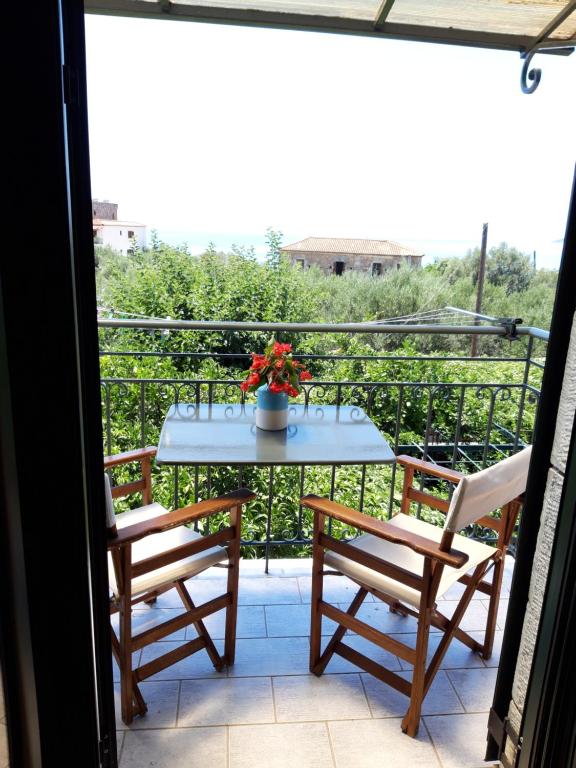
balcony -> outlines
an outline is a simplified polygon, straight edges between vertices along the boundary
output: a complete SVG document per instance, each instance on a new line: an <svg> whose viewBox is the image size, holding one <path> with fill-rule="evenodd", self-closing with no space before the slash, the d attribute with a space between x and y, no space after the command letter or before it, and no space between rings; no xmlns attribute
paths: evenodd
<svg viewBox="0 0 576 768"><path fill-rule="evenodd" d="M216 674L204 650L141 683L150 711L127 729L118 718L120 765L126 768L150 764L175 768L189 764L192 753L204 768L274 766L403 766L412 764L437 768L478 768L483 764L487 717L492 700L514 560L508 555L493 658L485 662L455 639L424 703L422 728L414 741L399 730L407 699L337 656L320 679L308 674L311 562L308 558L312 520L299 503L300 495L313 491L383 518L397 512L402 477L395 467L361 465L357 467L161 467L155 469L156 499L172 508L224 492L244 483L259 494L247 508L244 521L237 656L233 669ZM311 353L303 356L324 375L306 384L301 401L310 408L319 403L361 406L383 433L396 454L407 453L472 473L531 443L547 334L536 329L511 329L505 324L499 327L479 326L490 343L490 355L472 359L463 353L375 352L371 355ZM238 370L247 367L247 353L221 350L237 334L248 334L245 340L273 329L262 324L225 324L102 320L102 356L113 370L116 361L145 361L149 370L166 370L165 361L178 361L178 375L102 376L105 452L109 454L157 442L163 419L172 402L214 403L244 402ZM358 614L385 632L415 641L415 620L390 613L385 605L371 598ZM417 335L439 338L440 329L311 327L274 327L281 334L339 334L396 333L401 340ZM200 331L218 334L218 351L176 352L162 348L167 335ZM134 626L139 630L177 614L178 598L167 592L152 607L144 606L134 610ZM222 574L213 568L190 582L189 589L197 605L223 592ZM487 603L478 592L464 617L463 629L481 634L486 625ZM346 609L355 591L353 583L340 576L327 581L327 599ZM354 635L348 642L392 666L409 674L409 665ZM192 627L156 644L159 652L195 636ZM216 642L223 637L223 614L205 621ZM457 584L442 602L442 613L450 616L461 590ZM474 525L467 534L489 542L492 531ZM465 326L441 332L455 338L475 331ZM154 645L142 650L142 663L154 659ZM423 506L414 512L442 525ZM138 350L127 344L126 329L132 341L146 339ZM390 373L385 380L373 377L375 370ZM324 618L323 633L331 633L331 622ZM214 378L204 375L211 365ZM338 535L353 534L339 527Z"/></svg>
<svg viewBox="0 0 576 768"><path fill-rule="evenodd" d="M408 701L402 695L335 655L320 679L308 673L311 561L307 559L272 559L266 576L261 560L242 560L236 664L226 673L216 673L205 651L201 651L140 684L150 711L144 718L136 718L128 729L118 717L118 750L121 768L142 768L151 764L160 768L188 768L192 764L205 768L308 767L337 768L403 768L411 764L427 768L480 768L483 764L488 711L491 706L514 559L507 558L494 655L487 663L455 639L423 705L422 723L417 740L404 736L399 726ZM393 614L379 601L367 601L358 615L405 643L416 638L414 619ZM179 614L177 594L165 593L154 606L134 610L134 625L139 630ZM187 585L195 601L204 602L225 590L221 570L211 569ZM326 581L326 598L346 609L356 591L354 584L341 576ZM366 653L371 648L377 660L409 675L409 665L361 639L353 634L346 643ZM474 599L465 615L463 627L482 637L487 608L484 599ZM162 653L197 635L191 626L156 644ZM205 620L221 653L224 624L222 611ZM439 607L448 616L455 607L460 585L456 585ZM154 645L144 649L143 662L154 658ZM324 618L323 633L331 635L332 623ZM432 638L431 651L437 646Z"/></svg>

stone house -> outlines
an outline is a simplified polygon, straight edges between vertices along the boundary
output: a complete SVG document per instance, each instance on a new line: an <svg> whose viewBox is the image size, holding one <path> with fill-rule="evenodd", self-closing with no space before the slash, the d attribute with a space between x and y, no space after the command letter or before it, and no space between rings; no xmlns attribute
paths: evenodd
<svg viewBox="0 0 576 768"><path fill-rule="evenodd" d="M327 274L341 275L347 271L365 272L377 277L390 269L399 269L402 264L415 267L420 267L424 254L414 249L389 240L309 237L305 239L283 247L281 252L290 259L293 265L298 265L306 269L313 265L317 265Z"/></svg>

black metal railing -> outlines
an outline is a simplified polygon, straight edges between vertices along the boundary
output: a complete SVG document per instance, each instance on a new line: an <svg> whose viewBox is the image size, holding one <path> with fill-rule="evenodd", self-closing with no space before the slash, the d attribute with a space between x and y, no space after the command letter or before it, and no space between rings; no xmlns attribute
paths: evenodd
<svg viewBox="0 0 576 768"><path fill-rule="evenodd" d="M525 338L521 355L471 358L455 355L298 355L311 363L336 364L352 360L362 376L362 366L375 361L398 365L424 361L429 368L429 381L315 380L305 384L300 400L309 407L315 404L352 405L361 406L384 435L396 454L406 453L466 471L476 471L512 453L531 441L539 394L538 373L543 366L543 358L534 359L534 343L546 342L546 331L517 329ZM164 504L178 506L229 490L243 482L259 492L246 516L243 533L244 547L254 554L294 554L310 543L311 519L298 500L305 492L319 493L378 516L392 515L399 503L401 478L395 466L364 466L352 467L162 467L155 470L155 483ZM187 371L172 377L105 377L101 380L105 453L157 443L162 422L172 402L210 403L245 402L238 377L209 379ZM227 353L102 349L102 356L132 358L165 358L201 362L209 359L226 366L246 367L247 353ZM457 362L471 371L473 366L482 366L483 375L469 374L473 381L441 381L435 368ZM513 381L490 380L487 374L494 363L505 363ZM207 324L234 334L239 325L260 331L263 324ZM148 321L106 321L99 322L104 327L140 327ZM342 326L305 327L307 333L342 333ZM206 325L169 322L171 332ZM492 534L486 529L473 528L469 534L486 540ZM493 335L506 338L506 328L490 329ZM393 332L409 336L413 328L395 328ZM417 510L434 521L441 522L434 512ZM460 333L476 333L476 328L462 327ZM275 326L274 331L281 335L289 326ZM438 335L440 330L436 325L427 332ZM392 329L385 327L380 332L390 334ZM164 327L160 322L152 330Z"/></svg>

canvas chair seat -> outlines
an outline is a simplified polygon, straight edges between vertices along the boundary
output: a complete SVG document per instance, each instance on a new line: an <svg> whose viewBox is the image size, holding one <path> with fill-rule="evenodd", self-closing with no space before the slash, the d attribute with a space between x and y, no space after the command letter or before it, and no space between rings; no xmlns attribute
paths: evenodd
<svg viewBox="0 0 576 768"><path fill-rule="evenodd" d="M203 551L155 570L131 580L131 593L133 597L150 592L173 582L191 577L207 568L219 563L225 563L228 559L227 550L219 545ZM160 533L151 535L133 543L132 548L132 563L135 564L145 559L201 538L201 534L183 525ZM168 512L163 506L157 503L152 503L116 516L117 529L120 530L134 524L155 518ZM115 597L119 594L111 553L108 554L108 565L110 586Z"/></svg>
<svg viewBox="0 0 576 768"><path fill-rule="evenodd" d="M328 550L325 555L325 563L339 572L362 584L366 585L395 599L419 608L422 593L402 583L375 571L332 551ZM401 546L369 534L365 534L350 542L352 546L417 575L422 577L425 557L405 546ZM449 567L444 568L436 596L439 599L459 578L472 568L492 557L494 553L494 548L460 535L455 535L452 547L468 555L468 562L460 569ZM441 542L443 531L439 527L405 514L398 514L388 521L392 525L438 542Z"/></svg>

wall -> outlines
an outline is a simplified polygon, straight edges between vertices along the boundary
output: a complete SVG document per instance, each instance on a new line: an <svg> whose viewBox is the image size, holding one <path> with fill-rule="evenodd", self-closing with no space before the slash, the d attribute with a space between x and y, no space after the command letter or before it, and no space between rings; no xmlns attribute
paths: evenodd
<svg viewBox="0 0 576 768"><path fill-rule="evenodd" d="M111 220L117 220L117 216L118 204L105 201L92 200L92 214L93 218L97 218Z"/></svg>
<svg viewBox="0 0 576 768"><path fill-rule="evenodd" d="M146 246L146 227L121 223L114 225L107 224L102 226L98 231L98 236L102 241L102 245L106 245L124 254L133 247L132 240L128 237L128 232L134 232L134 238L138 247L142 248Z"/></svg>
<svg viewBox="0 0 576 768"><path fill-rule="evenodd" d="M372 274L373 264L378 263L382 265L382 272L399 267L402 263L414 266L420 266L422 257L418 256L406 257L351 254L340 254L290 251L287 255L293 264L297 264L300 259L304 262L304 269L316 264L327 274L331 274L335 263L339 261L344 263L346 271L358 271Z"/></svg>
<svg viewBox="0 0 576 768"><path fill-rule="evenodd" d="M554 441L536 548L526 611L508 715L512 738L507 739L502 760L503 767L510 768L514 765L517 751L515 745L517 743L523 714L542 608L559 507L561 498L571 435L576 409L576 389L574 385L576 378L576 314L573 321L570 341L556 425Z"/></svg>

